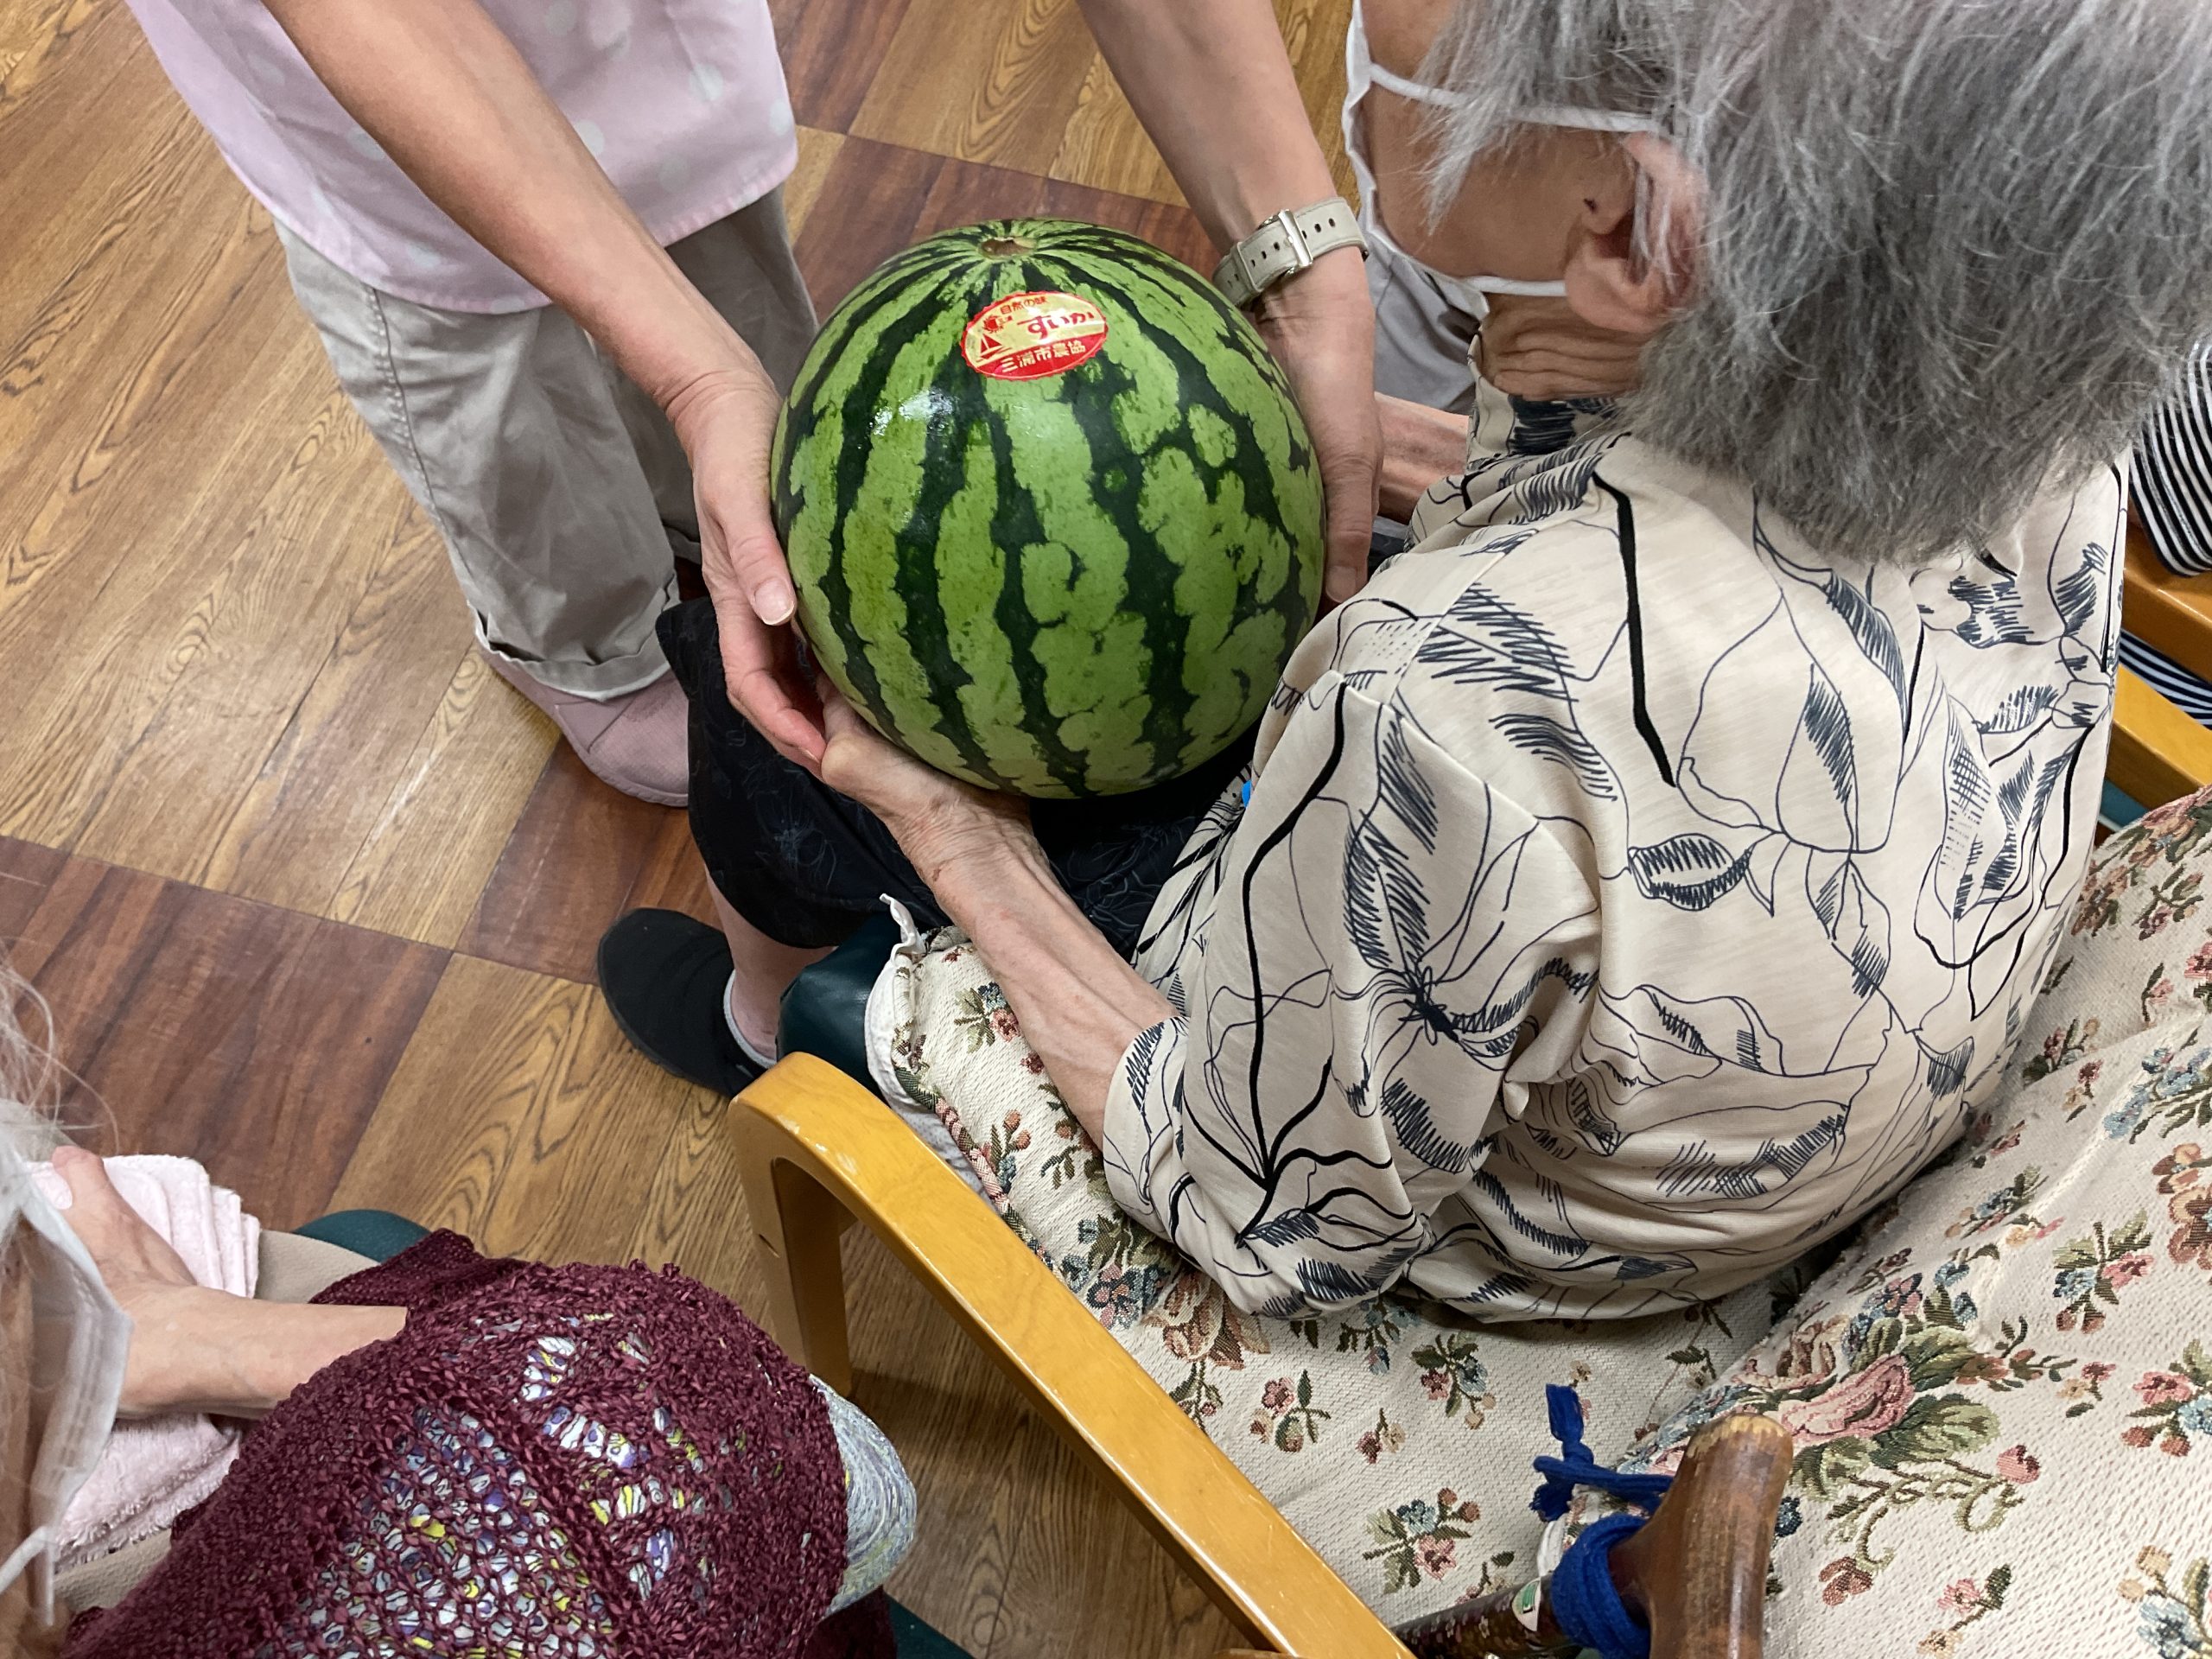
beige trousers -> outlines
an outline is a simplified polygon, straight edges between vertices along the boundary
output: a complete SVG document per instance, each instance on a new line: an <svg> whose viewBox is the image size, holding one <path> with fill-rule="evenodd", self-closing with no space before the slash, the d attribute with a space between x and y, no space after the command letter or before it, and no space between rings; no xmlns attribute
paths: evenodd
<svg viewBox="0 0 2212 1659"><path fill-rule="evenodd" d="M660 410L602 356L580 326L554 306L499 315L446 311L395 297L365 284L280 227L295 294L320 333L340 382L415 498L440 529L482 645L555 690L604 700L641 689L667 671L653 626L677 595L671 550L697 556L690 467ZM794 259L778 190L670 247L677 265L744 338L779 385L787 385L815 332L815 315Z"/></svg>

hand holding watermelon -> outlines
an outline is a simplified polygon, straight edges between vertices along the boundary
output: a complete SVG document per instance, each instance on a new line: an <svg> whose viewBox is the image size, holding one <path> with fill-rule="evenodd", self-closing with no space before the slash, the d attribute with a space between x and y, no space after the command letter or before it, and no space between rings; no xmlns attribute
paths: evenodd
<svg viewBox="0 0 2212 1659"><path fill-rule="evenodd" d="M824 746L819 703L798 658L797 637L790 626L795 606L794 591L766 492L769 453L781 402L772 383L749 355L700 378L668 401L667 413L692 467L702 550L702 575L715 612L729 700L785 758L818 772Z"/></svg>
<svg viewBox="0 0 2212 1659"><path fill-rule="evenodd" d="M1345 249L1324 256L1306 270L1267 292L1261 300L1256 327L1289 381L1314 449L1324 491L1327 544L1324 608L1348 601L1366 582L1385 450L1374 403L1373 307L1358 251Z"/></svg>
<svg viewBox="0 0 2212 1659"><path fill-rule="evenodd" d="M998 857L1007 847L1034 843L1027 801L1017 797L979 789L931 767L879 735L827 679L817 683L827 741L820 772L824 784L866 806L887 828L925 883L935 889L951 864L977 857L999 868Z"/></svg>

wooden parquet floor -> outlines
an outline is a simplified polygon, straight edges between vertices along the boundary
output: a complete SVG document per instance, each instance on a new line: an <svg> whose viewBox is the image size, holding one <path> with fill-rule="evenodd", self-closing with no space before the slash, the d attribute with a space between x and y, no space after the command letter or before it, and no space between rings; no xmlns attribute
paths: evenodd
<svg viewBox="0 0 2212 1659"><path fill-rule="evenodd" d="M75 1123L99 1147L195 1155L276 1227L344 1205L380 1205L470 1233L488 1249L562 1259L675 1261L743 1301L753 1294L750 1220L720 1132L722 1103L660 1073L626 1048L591 982L592 946L608 921L640 903L708 912L683 817L610 793L575 764L544 721L481 667L439 543L358 422L289 296L276 238L167 84L122 0L0 0L0 939L51 1004ZM825 309L887 254L938 227L1001 214L1046 211L1123 226L1198 263L1207 247L1067 0L773 0L802 140L787 202L810 288ZM901 1447L922 1491L922 1540L892 1589L980 1658L1210 1655L1230 1633L1206 1601L879 1249L858 1234L848 1247L860 1400ZM1313 114L1333 153L1346 0L1278 0Z"/></svg>

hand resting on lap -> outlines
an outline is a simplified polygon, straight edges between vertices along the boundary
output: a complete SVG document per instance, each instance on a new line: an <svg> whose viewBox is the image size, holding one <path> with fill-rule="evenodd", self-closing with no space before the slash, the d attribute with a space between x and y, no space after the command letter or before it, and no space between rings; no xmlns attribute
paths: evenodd
<svg viewBox="0 0 2212 1659"><path fill-rule="evenodd" d="M114 1187L100 1159L79 1148L64 1147L54 1153L54 1166L69 1185L73 1203L62 1214L92 1256L111 1295L132 1321L133 1331L119 1407L125 1417L191 1410L230 1416L264 1415L321 1367L346 1353L396 1334L404 1324L404 1311L396 1307L329 1307L258 1301L196 1284L176 1251L141 1218Z"/></svg>

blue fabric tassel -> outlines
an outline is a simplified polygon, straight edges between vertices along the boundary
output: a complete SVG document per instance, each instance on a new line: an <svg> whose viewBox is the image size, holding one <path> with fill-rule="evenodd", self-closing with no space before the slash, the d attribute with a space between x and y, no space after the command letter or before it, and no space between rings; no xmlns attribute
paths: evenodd
<svg viewBox="0 0 2212 1659"><path fill-rule="evenodd" d="M1612 1582L1608 1559L1611 1549L1644 1524L1643 1516L1615 1513L1588 1525L1563 1555L1550 1580L1548 1596L1559 1626L1569 1638L1609 1659L1649 1659L1649 1631L1627 1610ZM1548 1522L1566 1515L1577 1486L1589 1486L1646 1508L1655 1507L1673 1484L1669 1475L1624 1473L1597 1464L1582 1437L1584 1416L1580 1400L1572 1388L1554 1384L1546 1389L1550 1431L1560 1444L1562 1456L1536 1458L1535 1467L1543 1477L1530 1506Z"/></svg>

